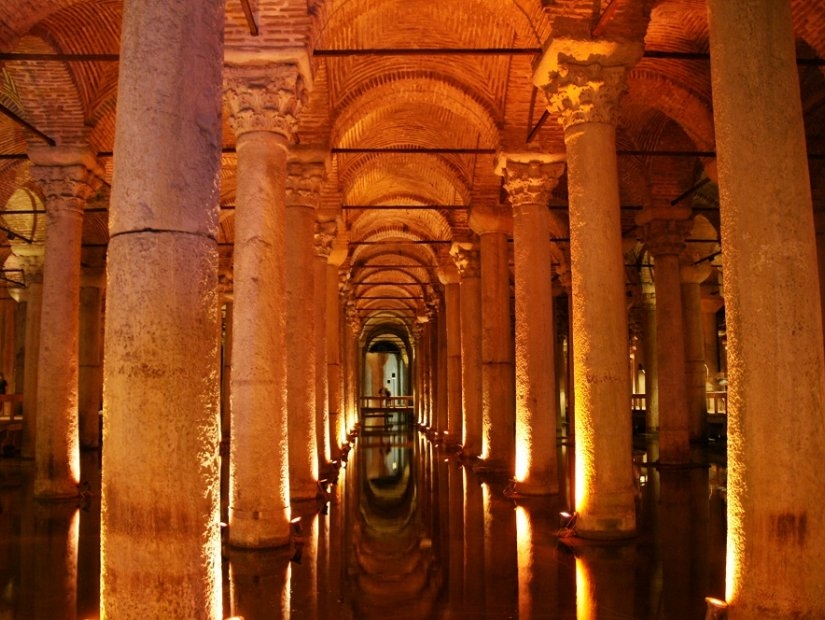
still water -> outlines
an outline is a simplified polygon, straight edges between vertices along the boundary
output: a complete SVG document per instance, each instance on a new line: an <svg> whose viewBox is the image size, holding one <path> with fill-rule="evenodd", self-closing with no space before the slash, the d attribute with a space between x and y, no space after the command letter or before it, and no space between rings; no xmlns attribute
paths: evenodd
<svg viewBox="0 0 825 620"><path fill-rule="evenodd" d="M638 483L638 537L622 543L592 544L571 537L560 514L572 504L565 472L572 471L572 449L561 445L560 458L563 493L549 498L514 497L505 478L472 467L414 430L406 433L372 433L356 437L336 483L326 485L327 496L318 501L293 505L294 543L289 549L255 552L223 549L224 617L241 616L247 620L268 620L280 618L331 619L367 619L488 618L620 620L629 619L701 620L705 613L704 596L724 596L725 499L725 467L703 452L698 457L706 465L680 470L658 470L648 465L656 445L639 440L634 458ZM84 495L78 504L45 504L32 500L33 463L15 458L0 458L0 620L99 618L100 467L97 453L83 454Z"/></svg>

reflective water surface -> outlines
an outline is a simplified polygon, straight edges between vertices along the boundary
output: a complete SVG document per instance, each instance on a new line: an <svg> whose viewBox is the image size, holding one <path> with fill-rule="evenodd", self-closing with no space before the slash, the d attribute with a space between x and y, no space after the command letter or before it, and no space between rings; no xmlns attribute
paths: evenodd
<svg viewBox="0 0 825 620"><path fill-rule="evenodd" d="M326 498L293 506L294 542L290 548L259 552L224 549L224 615L254 620L279 618L336 619L516 618L701 620L705 614L704 597L724 595L725 468L703 453L704 467L660 471L646 464L655 454L655 444L638 444L634 459L638 478L638 537L621 543L594 544L572 537L560 513L571 508L565 472L571 470L572 448L561 446L563 492L553 497L514 497L505 478L462 461L415 430L403 433L368 433L356 438L335 484L326 484ZM99 456L83 454L84 495L79 504L46 504L32 500L33 463L15 458L0 459L0 620L98 618L100 499Z"/></svg>

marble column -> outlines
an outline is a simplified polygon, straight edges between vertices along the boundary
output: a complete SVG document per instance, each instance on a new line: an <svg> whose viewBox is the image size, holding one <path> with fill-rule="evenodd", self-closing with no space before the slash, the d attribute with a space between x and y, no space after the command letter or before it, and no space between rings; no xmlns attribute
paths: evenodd
<svg viewBox="0 0 825 620"><path fill-rule="evenodd" d="M100 186L102 171L92 156L86 150L54 147L31 149L29 156L33 163L32 175L43 191L47 216L44 260L40 347L38 359L37 408L34 495L43 499L71 498L79 495L80 472L78 422L78 403L81 255L83 212L86 202Z"/></svg>
<svg viewBox="0 0 825 620"><path fill-rule="evenodd" d="M219 516L219 361L217 289L217 233L221 145L221 99L223 2L204 0L172 5L151 0L134 0L123 8L114 169L110 207L104 359L104 408L101 531L101 618L221 618L221 542Z"/></svg>
<svg viewBox="0 0 825 620"><path fill-rule="evenodd" d="M331 253L337 227L335 221L323 221L316 219L314 230L314 280L315 358L316 428L319 469L326 468L332 459L333 445L336 445L337 435L333 433L330 412L327 334L328 314L337 314L337 305L332 313L328 313L328 260Z"/></svg>
<svg viewBox="0 0 825 620"><path fill-rule="evenodd" d="M671 207L648 207L636 216L636 223L641 227L648 252L654 258L654 279L656 298L656 327L659 405L660 413L659 428L660 464L677 465L690 463L689 421L685 374L685 363L679 255L685 248L685 238L692 225L689 208Z"/></svg>
<svg viewBox="0 0 825 620"><path fill-rule="evenodd" d="M315 216L318 205L320 185L324 176L324 165L322 161L315 161L313 155L294 148L287 168L286 201L286 306L287 386L290 486L291 500L313 500L318 492L318 451L316 409L316 339L314 266Z"/></svg>
<svg viewBox="0 0 825 620"><path fill-rule="evenodd" d="M630 384L627 368L628 336L615 138L619 98L625 87L626 71L641 55L641 45L601 47L601 43L554 39L538 66L533 80L548 96L548 110L561 116L567 150L572 290L572 317L575 392L576 490L577 534L587 538L620 538L634 535L636 526L632 453L632 422L629 414Z"/></svg>
<svg viewBox="0 0 825 620"><path fill-rule="evenodd" d="M822 474L821 455L825 440L825 361L811 192L790 0L708 0L713 104L719 184L721 229L724 252L728 361L728 552L726 591L729 620L825 617L825 502L825 478Z"/></svg>
<svg viewBox="0 0 825 620"><path fill-rule="evenodd" d="M225 70L225 95L231 115L230 120L237 138L237 185L235 222L233 360L231 385L232 403L231 445L232 494L229 511L229 543L239 547L271 547L288 544L290 535L290 481L287 394L288 370L287 361L286 198L287 149L295 134L297 119L305 94L303 80L296 66L285 64L228 66Z"/></svg>
<svg viewBox="0 0 825 620"><path fill-rule="evenodd" d="M688 409L689 435L691 441L701 441L707 437L707 421L706 372L701 305L701 283L710 275L712 268L706 263L695 265L691 262L682 264L680 269L685 359L686 396Z"/></svg>
<svg viewBox="0 0 825 620"><path fill-rule="evenodd" d="M439 264L438 277L444 287L445 306L443 319L446 324L446 354L447 372L445 389L447 396L446 430L447 434L445 439L448 446L456 447L461 443L462 435L462 381L461 376L462 368L461 345L461 303L460 280L458 270L451 258L442 255Z"/></svg>
<svg viewBox="0 0 825 620"><path fill-rule="evenodd" d="M550 249L550 213L548 208L550 197L564 171L564 165L558 156L533 153L509 154L499 156L498 166L513 212L513 234L515 273L515 361L516 403L515 489L518 493L537 495L557 493L559 487L556 443L558 407L554 348L555 344L552 284L552 261Z"/></svg>
<svg viewBox="0 0 825 620"><path fill-rule="evenodd" d="M330 432L333 451L335 458L340 458L342 445L346 435L345 416L346 409L343 398L341 363L342 355L342 333L343 325L339 291L339 268L346 257L346 248L341 248L337 237L329 256L326 271L326 337L326 350L328 385Z"/></svg>
<svg viewBox="0 0 825 620"><path fill-rule="evenodd" d="M483 425L482 416L481 307L481 298L479 256L477 245L473 243L453 243L450 251L460 276L460 311L461 349L462 443L462 455L470 457L481 455Z"/></svg>
<svg viewBox="0 0 825 620"><path fill-rule="evenodd" d="M98 449L100 445L100 413L102 406L103 372L103 332L102 328L103 310L103 294L105 286L105 265L101 257L100 265L84 267L81 276L80 299L80 322L78 394L79 432L80 447L86 449Z"/></svg>
<svg viewBox="0 0 825 620"><path fill-rule="evenodd" d="M40 345L44 251L43 245L34 245L27 246L13 246L12 250L19 259L27 287L20 290L20 299L26 304L25 317L23 386L22 384L23 398L23 417L21 443L21 457L32 460L35 456L35 449L37 418L37 401L38 361Z"/></svg>
<svg viewBox="0 0 825 620"><path fill-rule="evenodd" d="M718 374L720 370L719 355L719 334L717 314L724 304L721 298L702 297L701 303L703 338L703 343L707 368L706 381L706 391L719 391L721 387L718 382Z"/></svg>
<svg viewBox="0 0 825 620"><path fill-rule="evenodd" d="M656 324L656 300L655 285L650 281L642 281L642 314L644 341L643 346L645 381L645 429L649 434L658 432L660 423L659 404L659 389L658 378L659 372L657 350L658 352L658 342Z"/></svg>
<svg viewBox="0 0 825 620"><path fill-rule="evenodd" d="M480 256L482 335L482 416L483 420L482 455L488 466L512 473L515 460L515 396L514 343L511 318L508 235L512 228L512 215L510 211L498 208L476 206L471 209L469 223L474 232L479 235Z"/></svg>

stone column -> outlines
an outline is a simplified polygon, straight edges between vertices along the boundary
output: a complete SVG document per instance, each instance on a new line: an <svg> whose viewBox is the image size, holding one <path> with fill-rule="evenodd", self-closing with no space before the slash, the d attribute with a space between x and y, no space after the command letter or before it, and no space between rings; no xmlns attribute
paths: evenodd
<svg viewBox="0 0 825 620"><path fill-rule="evenodd" d="M151 0L128 2L123 15L115 147L117 154L110 205L104 357L104 406L101 547L101 618L221 618L221 542L219 518L219 423L217 270L218 266L217 233L221 144L221 97L223 2L207 0L172 5Z"/></svg>
<svg viewBox="0 0 825 620"><path fill-rule="evenodd" d="M447 374L446 381L447 409L445 430L447 431L446 442L450 447L456 447L461 443L462 435L462 384L461 329L461 305L459 272L451 258L445 255L440 256L438 275L441 282L445 289L445 296L444 321L446 325L446 350Z"/></svg>
<svg viewBox="0 0 825 620"><path fill-rule="evenodd" d="M99 187L102 171L89 153L78 149L60 148L30 150L29 156L33 163L32 174L44 193L47 218L46 229L40 347L38 361L37 406L34 496L45 499L78 497L80 476L78 421L78 400L80 308L81 250L83 210L87 201Z"/></svg>
<svg viewBox="0 0 825 620"><path fill-rule="evenodd" d="M324 170L323 162L313 161L313 155L296 149L290 156L287 172L286 193L287 197L286 218L286 295L287 397L289 445L290 494L291 500L313 500L318 492L318 445L316 411L315 315L314 252L315 217Z"/></svg>
<svg viewBox="0 0 825 620"><path fill-rule="evenodd" d="M644 340L645 401L645 425L647 433L654 433L658 432L660 422L659 409L658 360L657 356L658 346L656 323L656 296L654 283L645 280L642 284L642 313Z"/></svg>
<svg viewBox="0 0 825 620"><path fill-rule="evenodd" d="M102 406L103 372L103 333L102 329L103 307L103 293L105 286L105 265L101 259L101 265L85 267L81 275L80 304L79 379L79 394L78 398L80 447L86 449L98 449L100 445L100 413Z"/></svg>
<svg viewBox="0 0 825 620"><path fill-rule="evenodd" d="M16 334L18 302L12 297L8 289L0 293L0 371L7 382L6 394L16 393L20 389L15 380L15 356L17 344ZM0 401L0 417L8 417L14 415L13 403Z"/></svg>
<svg viewBox="0 0 825 620"><path fill-rule="evenodd" d="M346 396L346 421L345 432L349 433L360 420L359 399L361 388L359 369L362 359L360 355L359 339L363 326L362 320L354 306L350 305L347 309L347 328L345 334L346 341L345 348L345 357L343 366L345 371L344 380L344 388Z"/></svg>
<svg viewBox="0 0 825 620"><path fill-rule="evenodd" d="M290 487L287 394L287 368L286 195L287 150L297 126L297 118L305 93L302 79L296 65L229 66L225 71L225 95L231 115L230 120L237 137L237 185L235 223L233 361L231 385L232 401L231 445L232 495L230 502L229 542L237 547L270 547L288 544L290 534Z"/></svg>
<svg viewBox="0 0 825 620"><path fill-rule="evenodd" d="M316 356L315 371L317 453L320 468L326 468L332 459L332 446L337 440L333 433L329 405L327 329L328 315L327 305L328 299L328 262L337 229L335 221L320 221L316 219L314 231L314 284L315 352ZM337 304L334 309L337 313Z"/></svg>
<svg viewBox="0 0 825 620"><path fill-rule="evenodd" d="M452 243L451 253L461 279L460 288L461 369L462 421L462 455L470 457L481 455L483 425L482 420L481 303L479 256L477 245L472 243Z"/></svg>
<svg viewBox="0 0 825 620"><path fill-rule="evenodd" d="M470 226L480 239L481 304L482 326L482 415L483 421L482 458L487 461L488 466L512 473L515 460L515 399L514 344L511 319L510 302L508 233L512 228L512 213L497 208L473 207L470 213Z"/></svg>
<svg viewBox="0 0 825 620"><path fill-rule="evenodd" d="M692 225L689 208L669 207L664 208L650 207L637 214L636 221L643 231L645 245L654 261L656 304L656 327L659 405L660 409L659 431L660 463L671 465L690 463L690 437L685 375L685 361L679 257L685 246L684 240Z"/></svg>
<svg viewBox="0 0 825 620"><path fill-rule="evenodd" d="M331 440L335 457L339 457L346 432L345 419L346 408L343 401L341 362L343 341L342 336L343 325L339 289L339 268L346 257L346 247L342 251L337 241L333 243L333 249L330 254L326 269L326 337L327 366L330 428Z"/></svg>
<svg viewBox="0 0 825 620"><path fill-rule="evenodd" d="M632 430L629 412L630 384L627 369L628 352L626 306L615 140L619 98L625 87L626 68L641 57L641 46L608 46L602 49L601 43L554 39L536 70L534 82L546 91L549 111L560 114L567 149L572 289L572 317L575 394L576 490L577 532L582 537L619 538L634 535L636 526L632 456Z"/></svg>
<svg viewBox="0 0 825 620"><path fill-rule="evenodd" d="M554 348L555 344L552 284L552 261L550 249L550 214L548 208L550 197L565 167L557 156L526 153L501 155L498 163L512 207L515 274L515 359L516 405L515 488L517 492L532 495L557 493L559 489L556 442L558 407Z"/></svg>
<svg viewBox="0 0 825 620"><path fill-rule="evenodd" d="M26 304L24 345L23 396L23 420L21 442L21 457L29 459L35 458L35 447L37 419L37 400L38 362L40 343L42 303L43 253L44 249L42 245L21 246L15 245L12 250L18 257L25 276L26 288L21 290L21 298Z"/></svg>
<svg viewBox="0 0 825 620"><path fill-rule="evenodd" d="M696 266L691 263L681 265L681 293L685 358L686 386L690 441L699 441L707 437L707 420L706 372L701 305L701 283L710 275L712 268L707 262Z"/></svg>
<svg viewBox="0 0 825 620"><path fill-rule="evenodd" d="M825 617L825 546L825 485L820 458L825 441L825 364L813 216L802 108L800 101L791 5L790 0L708 0L713 103L720 196L721 233L724 252L728 361L728 526L727 599L729 620Z"/></svg>
<svg viewBox="0 0 825 620"><path fill-rule="evenodd" d="M719 357L719 340L717 314L724 304L721 298L702 297L701 304L703 336L703 343L705 354L705 362L707 366L706 377L706 391L720 391L720 386L716 379L720 370Z"/></svg>

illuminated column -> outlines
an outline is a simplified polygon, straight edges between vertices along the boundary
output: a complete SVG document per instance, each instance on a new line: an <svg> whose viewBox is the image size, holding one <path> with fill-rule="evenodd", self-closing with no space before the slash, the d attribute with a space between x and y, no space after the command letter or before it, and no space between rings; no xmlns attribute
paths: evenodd
<svg viewBox="0 0 825 620"><path fill-rule="evenodd" d="M679 255L685 247L685 237L692 225L689 208L670 207L662 208L650 207L637 214L636 221L643 231L644 241L649 253L654 259L654 274L656 298L656 327L659 405L661 414L659 430L660 462L664 464L684 464L690 462L689 420L685 376L685 361Z"/></svg>
<svg viewBox="0 0 825 620"><path fill-rule="evenodd" d="M313 160L316 155L293 148L287 170L286 195L286 296L287 398L289 449L290 493L291 500L313 500L318 492L318 440L316 410L316 359L314 262L315 219L320 187L325 172L323 161Z"/></svg>
<svg viewBox="0 0 825 620"><path fill-rule="evenodd" d="M149 0L137 0L124 9L115 147L117 155L110 205L104 356L104 408L101 549L101 618L221 618L221 544L219 518L219 423L217 270L218 264L217 232L221 143L221 99L223 2L202 0L174 6Z"/></svg>
<svg viewBox="0 0 825 620"><path fill-rule="evenodd" d="M630 384L627 368L628 353L626 305L615 138L619 98L625 86L626 69L641 56L641 46L607 46L613 56L607 57L601 43L554 39L539 65L534 80L547 94L549 111L559 113L564 126L568 170L574 371L575 389L576 481L577 532L583 537L620 538L635 534L635 507L632 462L632 432L629 412ZM582 64L570 63L579 58Z"/></svg>
<svg viewBox="0 0 825 620"><path fill-rule="evenodd" d="M552 284L552 260L550 252L550 214L548 208L550 196L565 168L557 156L526 153L502 155L498 163L513 212L513 235L515 274L515 335L516 403L515 490L520 493L536 495L558 493L558 473L556 443L556 425L558 409L554 348L555 344Z"/></svg>
<svg viewBox="0 0 825 620"><path fill-rule="evenodd" d="M305 91L297 66L284 65L230 66L225 69L225 95L231 114L230 120L237 137L237 184L235 222L233 360L231 384L232 411L231 438L232 497L230 501L229 544L241 547L267 547L287 544L289 540L289 504L290 490L287 421L287 364L286 199L287 148L294 135Z"/></svg>
<svg viewBox="0 0 825 620"><path fill-rule="evenodd" d="M460 288L460 302L462 410L463 414L462 427L462 455L472 457L480 455L482 446L482 414L481 309L481 295L478 247L472 243L452 243L451 254L455 262L461 279Z"/></svg>
<svg viewBox="0 0 825 620"><path fill-rule="evenodd" d="M35 497L47 499L76 497L79 493L80 470L78 424L78 401L81 257L81 243L83 210L87 200L98 189L102 172L89 152L65 148L45 148L29 151L33 165L32 174L44 193L47 212L40 345L38 360L37 411L35 446Z"/></svg>
<svg viewBox="0 0 825 620"><path fill-rule="evenodd" d="M81 276L80 301L79 375L78 380L79 439L81 448L91 448L96 449L100 447L100 412L102 405L103 370L102 365L102 332L103 292L105 285L105 265L101 257L99 265L91 267L84 267Z"/></svg>
<svg viewBox="0 0 825 620"><path fill-rule="evenodd" d="M724 248L726 314L728 342L728 545L727 585L728 619L825 617L825 546L825 510L821 455L825 440L825 366L812 203L790 0L708 0L713 102L719 184L722 244Z"/></svg>
<svg viewBox="0 0 825 620"><path fill-rule="evenodd" d="M691 441L703 440L707 435L706 423L707 404L706 391L706 372L702 325L701 296L701 284L710 274L712 267L705 263L700 265L686 264L681 265L681 296L684 332L686 379L686 393L688 409L689 431Z"/></svg>
<svg viewBox="0 0 825 620"><path fill-rule="evenodd" d="M360 353L359 340L363 325L363 322L354 304L349 303L346 308L347 329L345 329L344 389L346 396L346 423L345 430L348 434L360 420L360 403L359 398L361 394L362 386L359 381L360 375L359 365L363 358L359 357Z"/></svg>
<svg viewBox="0 0 825 620"><path fill-rule="evenodd" d="M645 419L646 432L658 432L660 422L659 411L659 399L657 345L656 314L656 296L654 283L648 281L642 281L642 302L644 345L645 397L646 406Z"/></svg>
<svg viewBox="0 0 825 620"><path fill-rule="evenodd" d="M480 237L481 309L482 327L482 416L483 420L482 457L491 466L512 473L515 460L515 400L514 345L511 322L510 303L508 233L512 228L512 214L496 208L474 207L470 213L470 226Z"/></svg>
<svg viewBox="0 0 825 620"><path fill-rule="evenodd" d="M231 364L233 309L232 294L232 266L223 264L223 260L219 260L218 277L218 303L222 315L219 320L219 337L221 344L220 403L220 468L220 518L222 523L228 523L229 519L228 509L231 489L230 480L231 470L230 453L231 431Z"/></svg>
<svg viewBox="0 0 825 620"><path fill-rule="evenodd" d="M334 427L331 423L329 391L327 333L327 321L330 314L337 314L337 303L333 313L328 313L327 307L328 297L328 260L331 252L336 230L336 221L322 221L316 220L314 232L314 301L315 323L315 381L317 452L319 467L326 467L332 459L332 446L337 444L337 435L333 431Z"/></svg>
<svg viewBox="0 0 825 620"><path fill-rule="evenodd" d="M13 245L12 250L19 259L27 287L20 289L20 298L26 302L23 386L23 421L21 443L21 457L31 459L35 457L35 446L37 411L38 358L40 345L42 302L43 254L44 246L32 244L24 246Z"/></svg>
<svg viewBox="0 0 825 620"><path fill-rule="evenodd" d="M326 316L325 321L326 331L328 391L329 403L328 407L331 432L331 439L335 458L339 457L342 444L346 435L345 415L346 411L343 400L341 363L342 351L342 309L340 304L339 283L339 268L346 257L346 248L341 248L337 237L329 256L326 271Z"/></svg>
<svg viewBox="0 0 825 620"><path fill-rule="evenodd" d="M442 256L440 261L438 274L439 278L445 289L445 305L443 321L446 322L446 338L447 376L446 380L447 408L446 420L447 442L449 446L456 446L461 443L462 431L462 401L461 378L462 368L461 345L461 312L460 283L458 270L449 256Z"/></svg>

